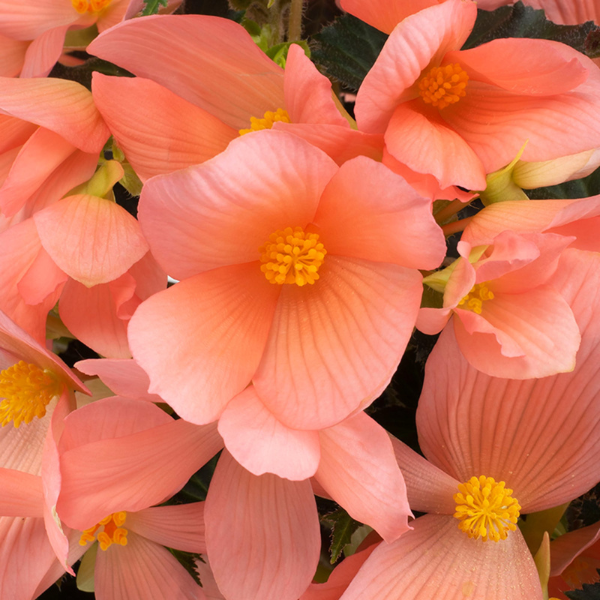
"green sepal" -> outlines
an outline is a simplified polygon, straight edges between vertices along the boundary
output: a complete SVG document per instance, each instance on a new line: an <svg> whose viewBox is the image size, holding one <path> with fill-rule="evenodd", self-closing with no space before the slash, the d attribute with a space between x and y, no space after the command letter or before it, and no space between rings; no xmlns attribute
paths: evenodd
<svg viewBox="0 0 600 600"><path fill-rule="evenodd" d="M304 40L299 41L281 43L271 47L264 52L277 64L285 69L288 52L291 45L296 44L302 47L306 55L310 58L311 52L307 42Z"/></svg>
<svg viewBox="0 0 600 600"><path fill-rule="evenodd" d="M322 517L322 522L328 525L332 528L331 537L330 554L331 556L330 561L333 565L338 559L345 547L352 543L352 536L357 529L362 525L359 521L354 521L344 509L340 508L339 509Z"/></svg>
<svg viewBox="0 0 600 600"><path fill-rule="evenodd" d="M157 14L161 6L166 8L168 5L168 0L144 0L145 7L142 12L142 16L147 16Z"/></svg>
<svg viewBox="0 0 600 600"><path fill-rule="evenodd" d="M552 186L545 187L527 191L527 194L530 199L572 199L590 197L600 194L600 169L598 169L586 177Z"/></svg>
<svg viewBox="0 0 600 600"><path fill-rule="evenodd" d="M95 541L92 546L87 550L82 558L77 572L76 583L78 590L85 592L94 592L95 590L94 573L99 543Z"/></svg>

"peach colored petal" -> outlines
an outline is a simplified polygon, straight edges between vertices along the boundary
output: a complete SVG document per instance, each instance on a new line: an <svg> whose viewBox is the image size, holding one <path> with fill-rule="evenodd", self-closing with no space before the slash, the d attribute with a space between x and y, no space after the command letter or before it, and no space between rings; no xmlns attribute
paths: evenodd
<svg viewBox="0 0 600 600"><path fill-rule="evenodd" d="M122 275L148 252L149 248L138 223L126 210L112 201L88 195L70 196L35 214L33 218L43 246L59 267L74 279L88 287L112 281Z"/></svg>
<svg viewBox="0 0 600 600"><path fill-rule="evenodd" d="M359 157L343 165L326 187L313 222L319 227L320 238L329 254L365 259L372 261L394 263L411 268L434 269L440 265L445 255L446 247L443 233L432 217L429 199L421 197L406 182L383 165L365 157ZM375 195L373 189L379 189Z"/></svg>
<svg viewBox="0 0 600 600"><path fill-rule="evenodd" d="M336 502L342 506L355 519L371 526L388 542L393 541L409 530L408 517L412 517L406 496L406 487L394 455L392 444L385 430L364 413L360 413L337 425L319 432L321 444L321 460L315 477Z"/></svg>
<svg viewBox="0 0 600 600"><path fill-rule="evenodd" d="M139 20L135 19L117 25L94 40L87 49L90 53L115 63L141 77L153 80L192 103L207 111L235 129L248 128L251 116L262 117L266 111L284 107L283 70L267 57L255 44L248 33L238 24L222 18L202 15L156 16Z"/></svg>
<svg viewBox="0 0 600 600"><path fill-rule="evenodd" d="M114 26L123 21L128 10L129 0L112 0L109 6L98 15L97 26L100 33Z"/></svg>
<svg viewBox="0 0 600 600"><path fill-rule="evenodd" d="M487 543L469 538L457 526L457 522L452 516L438 515L425 515L414 522L414 531L409 532L392 544L380 544L367 560L343 596L341 600L429 600L436 598L447 600L461 600L468 598L480 600L542 600L543 596L534 562L522 536L518 530L509 534L508 539L497 543Z"/></svg>
<svg viewBox="0 0 600 600"><path fill-rule="evenodd" d="M183 279L207 269L258 260L261 254L259 250L277 230L298 226L305 227L313 218L324 187L337 170L335 163L323 153L297 137L282 132L265 131L241 137L230 145L224 153L199 166L153 179L143 189L138 215L144 232L159 263L174 278Z"/></svg>
<svg viewBox="0 0 600 600"><path fill-rule="evenodd" d="M262 362L253 380L259 397L277 419L290 427L302 429L321 429L338 423L358 408L371 402L389 381L403 353L415 322L422 289L420 274L416 271L390 264L328 255L319 271L320 278L313 287L283 286Z"/></svg>
<svg viewBox="0 0 600 600"><path fill-rule="evenodd" d="M3 154L10 150L23 145L38 128L35 124L4 114L0 114L0 126L2 127L3 135L0 141L0 152Z"/></svg>
<svg viewBox="0 0 600 600"><path fill-rule="evenodd" d="M144 181L156 175L170 172L203 162L225 150L230 141L239 136L238 131L224 124L209 113L197 107L152 81L141 78L108 77L95 72L93 79L93 93L95 102L117 142L138 175Z"/></svg>
<svg viewBox="0 0 600 600"><path fill-rule="evenodd" d="M248 386L245 390L233 398L228 404L220 418L218 428L228 450L243 467L255 475L270 473L295 481L304 480L314 475L319 464L320 456L319 434L315 431L305 431L288 428L277 420L265 407L253 386Z"/></svg>
<svg viewBox="0 0 600 600"><path fill-rule="evenodd" d="M42 517L43 513L43 498L41 477L24 472L11 469L0 468L0 485L2 489L2 495L0 499L0 515L11 517Z"/></svg>
<svg viewBox="0 0 600 600"><path fill-rule="evenodd" d="M560 576L565 569L574 561L576 557L583 553L600 539L600 522L577 530L572 531L560 536L551 543L551 576Z"/></svg>
<svg viewBox="0 0 600 600"><path fill-rule="evenodd" d="M74 23L80 16L69 2L57 2L53 0L38 0L34 3L24 2L15 2L11 0L0 0L0 33L16 39L31 40L41 35L49 29Z"/></svg>
<svg viewBox="0 0 600 600"><path fill-rule="evenodd" d="M206 554L204 516L204 503L197 502L189 504L153 507L137 512L128 513L126 523L127 529L133 531L151 541L174 549L196 553Z"/></svg>
<svg viewBox="0 0 600 600"><path fill-rule="evenodd" d="M127 535L127 546L114 544L105 551L98 551L94 576L96 597L113 600L143 600L169 598L169 600L204 600L204 593L185 569L169 551L158 545L132 532Z"/></svg>
<svg viewBox="0 0 600 600"><path fill-rule="evenodd" d="M537 9L543 9L546 13L548 19L556 23L562 24L573 25L581 24L591 20L597 23L600 22L600 9L595 0L527 0L524 4L531 6Z"/></svg>
<svg viewBox="0 0 600 600"><path fill-rule="evenodd" d="M34 40L28 47L23 68L20 75L22 77L46 77L50 72L62 54L66 32L70 25L66 25L48 30Z"/></svg>
<svg viewBox="0 0 600 600"><path fill-rule="evenodd" d="M44 249L40 248L36 258L31 266L17 284L17 290L27 305L37 305L41 303L60 286L66 282L68 277L54 262Z"/></svg>
<svg viewBox="0 0 600 600"><path fill-rule="evenodd" d="M26 52L29 46L29 41L24 41L16 40L12 38L0 35L0 76L5 77L15 77L19 75L24 64Z"/></svg>
<svg viewBox="0 0 600 600"><path fill-rule="evenodd" d="M315 501L309 481L294 482L269 474L256 477L244 469L225 451L221 456L210 485L205 508L206 540L212 569L219 588L228 600L243 600L247 598L266 600L296 600L309 585L317 566L321 542Z"/></svg>
<svg viewBox="0 0 600 600"><path fill-rule="evenodd" d="M415 326L420 331L428 335L436 335L445 327L452 314L452 308L446 308L440 309L434 308L425 307L420 308Z"/></svg>
<svg viewBox="0 0 600 600"><path fill-rule="evenodd" d="M151 382L149 392L158 394L174 408L181 417L199 424L208 423L218 418L228 401L249 384L260 362L268 336L280 291L277 286L268 284L257 262L236 266L224 267L197 275L153 296L141 304L129 324L129 342L134 358L149 375ZM167 349L163 344L165 334L175 344Z"/></svg>

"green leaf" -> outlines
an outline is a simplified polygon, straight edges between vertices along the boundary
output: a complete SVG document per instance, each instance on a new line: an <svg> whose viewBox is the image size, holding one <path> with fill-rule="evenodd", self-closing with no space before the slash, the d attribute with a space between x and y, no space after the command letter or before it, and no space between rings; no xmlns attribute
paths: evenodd
<svg viewBox="0 0 600 600"><path fill-rule="evenodd" d="M494 11L478 10L478 16L473 30L462 49L469 49L498 38L528 38L552 40L561 42L593 58L600 56L600 28L591 21L581 25L571 26L559 25L547 20L544 10L537 10L525 6L519 1L513 6L500 8Z"/></svg>
<svg viewBox="0 0 600 600"><path fill-rule="evenodd" d="M587 177L557 185L531 190L526 190L527 196L531 199L570 199L583 198L593 196L600 194L600 169L597 169Z"/></svg>
<svg viewBox="0 0 600 600"><path fill-rule="evenodd" d="M325 28L313 38L315 43L313 48L312 59L319 66L330 76L338 80L349 89L358 90L364 78L373 65L387 39L387 35L350 15L345 15L336 19L333 24Z"/></svg>
<svg viewBox="0 0 600 600"><path fill-rule="evenodd" d="M583 590L568 591L564 593L572 600L600 600L600 583L593 584L583 584ZM600 574L600 570L598 570L599 575Z"/></svg>
<svg viewBox="0 0 600 600"><path fill-rule="evenodd" d="M202 561L200 554L194 553L178 550L173 549L169 549L173 555L192 577L197 584L201 586L200 576L196 568L196 560Z"/></svg>
<svg viewBox="0 0 600 600"><path fill-rule="evenodd" d="M311 54L310 49L306 41L302 40L303 41L286 42L276 45L266 50L267 56L273 60L277 64L283 68L285 68L288 53L291 45L296 44L301 46L307 56L310 58Z"/></svg>
<svg viewBox="0 0 600 600"><path fill-rule="evenodd" d="M344 509L341 508L333 512L322 517L322 521L332 527L330 551L331 557L330 562L332 564L336 562L343 550L345 546L351 543L353 534L362 524L352 519Z"/></svg>
<svg viewBox="0 0 600 600"><path fill-rule="evenodd" d="M144 0L145 8L143 9L142 16L147 16L157 14L159 10L160 6L167 7L168 3L168 0Z"/></svg>

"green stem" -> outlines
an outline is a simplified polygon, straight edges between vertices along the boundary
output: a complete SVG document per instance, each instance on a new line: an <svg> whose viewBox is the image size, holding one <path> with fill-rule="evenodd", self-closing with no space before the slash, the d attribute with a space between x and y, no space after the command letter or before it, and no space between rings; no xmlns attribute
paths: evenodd
<svg viewBox="0 0 600 600"><path fill-rule="evenodd" d="M303 0L291 0L288 28L288 34L287 41L297 41L301 39L302 31Z"/></svg>
<svg viewBox="0 0 600 600"><path fill-rule="evenodd" d="M462 231L465 229L472 219L474 217L470 217L463 219L446 224L441 226L441 227L446 237Z"/></svg>

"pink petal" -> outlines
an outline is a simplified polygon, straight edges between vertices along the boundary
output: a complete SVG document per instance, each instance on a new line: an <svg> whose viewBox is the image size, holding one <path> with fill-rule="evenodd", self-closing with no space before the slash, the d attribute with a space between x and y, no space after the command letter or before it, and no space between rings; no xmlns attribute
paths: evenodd
<svg viewBox="0 0 600 600"><path fill-rule="evenodd" d="M260 50L241 26L229 20L203 15L153 16L148 19L126 21L97 37L87 49L90 53L117 64L141 77L153 80L187 100L212 114L235 129L248 128L251 115L261 118L266 111L284 107L283 88L283 71Z"/></svg>
<svg viewBox="0 0 600 600"><path fill-rule="evenodd" d="M12 38L0 35L0 76L5 77L17 77L20 73L24 63L26 53L29 46L29 41L24 41L16 40Z"/></svg>
<svg viewBox="0 0 600 600"><path fill-rule="evenodd" d="M228 600L244 600L250 597L265 600L296 600L309 585L317 566L321 542L315 501L308 481L294 482L269 474L257 477L245 470L225 451L221 456L210 485L205 507L206 539L213 572L219 588Z"/></svg>
<svg viewBox="0 0 600 600"><path fill-rule="evenodd" d="M316 478L335 501L348 511L353 518L371 526L388 542L393 541L409 530L408 517L412 516L406 496L406 487L394 455L393 448L385 430L363 412L337 425L319 432L321 443L321 458Z"/></svg>
<svg viewBox="0 0 600 600"><path fill-rule="evenodd" d="M319 464L320 456L319 434L314 431L305 431L288 428L277 420L265 407L258 396L253 386L249 386L230 401L220 418L218 428L228 450L243 467L255 475L270 473L295 481L304 480L314 475Z"/></svg>
<svg viewBox="0 0 600 600"><path fill-rule="evenodd" d="M107 77L96 72L93 77L93 93L96 104L117 142L138 175L144 181L156 175L170 172L203 162L225 150L230 141L239 136L238 131L224 124L209 113L197 107L150 80L138 78Z"/></svg>
<svg viewBox="0 0 600 600"><path fill-rule="evenodd" d="M3 516L16 517L41 517L43 514L43 498L41 477L24 472L11 469L0 468L0 485L2 488L2 496L0 499L0 513Z"/></svg>
<svg viewBox="0 0 600 600"><path fill-rule="evenodd" d="M372 261L393 263L412 268L434 269L440 265L445 255L446 249L444 235L433 219L430 200L420 196L400 177L381 164L361 156L343 165L325 188L314 222L320 229L320 235L328 254L367 259Z"/></svg>
<svg viewBox="0 0 600 600"><path fill-rule="evenodd" d="M551 543L551 576L560 576L565 569L574 561L576 557L583 553L600 539L600 522L595 524L572 531L560 536Z"/></svg>
<svg viewBox="0 0 600 600"><path fill-rule="evenodd" d="M35 4L24 2L14 2L10 0L0 0L0 11L1 17L0 33L16 39L31 40L41 35L48 29L74 23L80 16L70 3L51 0L36 0Z"/></svg>
<svg viewBox="0 0 600 600"><path fill-rule="evenodd" d="M140 203L139 216L143 230L159 263L173 278L182 279L213 268L258 260L261 254L259 250L277 230L298 226L305 227L313 218L324 187L337 170L335 163L320 151L292 135L274 131L266 131L244 136L233 142L225 152L202 165L154 179L144 187ZM248 160L249 157L261 157L256 160Z"/></svg>
<svg viewBox="0 0 600 600"><path fill-rule="evenodd" d="M204 515L204 503L199 502L190 504L154 507L137 512L128 513L126 523L127 529L133 531L147 539L158 544L182 551L206 554Z"/></svg>
<svg viewBox="0 0 600 600"><path fill-rule="evenodd" d="M258 366L265 347L280 291L277 286L268 283L256 262L217 269L195 276L149 298L138 309L129 324L129 341L133 356L150 377L151 385L148 391L158 394L174 408L181 417L199 424L208 423L218 418L228 401L248 385ZM168 349L164 344L165 335L174 342Z"/></svg>
<svg viewBox="0 0 600 600"><path fill-rule="evenodd" d="M97 556L94 576L96 597L113 600L148 600L168 598L170 600L204 600L204 594L186 570L169 551L158 545L132 532L127 535L127 546L122 546L114 544L105 551L100 550Z"/></svg>
<svg viewBox="0 0 600 600"><path fill-rule="evenodd" d="M44 249L41 247L36 257L31 266L20 280L17 285L18 292L26 303L30 305L37 305L41 303L60 286L66 282L68 277L54 262Z"/></svg>
<svg viewBox="0 0 600 600"><path fill-rule="evenodd" d="M509 534L508 538L498 543L490 543L471 539L457 527L457 520L450 516L425 515L414 522L414 531L409 532L392 544L380 544L365 563L343 596L343 600L429 600L433 598L448 600L462 600L466 598L493 600L542 600L543 596L534 562L522 536L518 530Z"/></svg>
<svg viewBox="0 0 600 600"><path fill-rule="evenodd" d="M62 54L66 33L69 25L50 29L34 39L27 50L25 57L25 62L20 77L46 77L50 72Z"/></svg>
<svg viewBox="0 0 600 600"><path fill-rule="evenodd" d="M388 383L403 353L415 322L421 295L421 275L416 271L386 263L378 263L329 255L320 269L320 278L314 286L283 286L262 362L253 380L259 397L277 419L290 427L301 429L321 429L338 423L358 408L371 402Z"/></svg>

